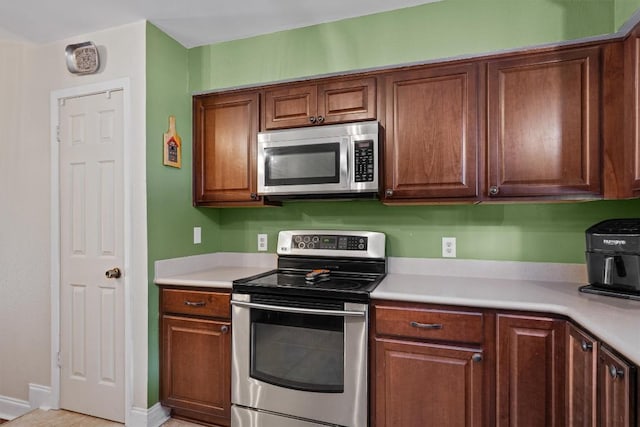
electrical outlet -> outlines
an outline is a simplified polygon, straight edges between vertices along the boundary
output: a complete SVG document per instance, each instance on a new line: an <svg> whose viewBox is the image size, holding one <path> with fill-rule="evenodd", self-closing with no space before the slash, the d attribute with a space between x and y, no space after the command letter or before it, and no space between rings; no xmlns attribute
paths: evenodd
<svg viewBox="0 0 640 427"><path fill-rule="evenodd" d="M257 237L258 247L258 251L267 251L268 249L268 235L266 234L258 234Z"/></svg>
<svg viewBox="0 0 640 427"><path fill-rule="evenodd" d="M193 230L193 243L196 244L201 244L201 227L194 227Z"/></svg>
<svg viewBox="0 0 640 427"><path fill-rule="evenodd" d="M456 238L454 237L442 237L442 257L456 258Z"/></svg>

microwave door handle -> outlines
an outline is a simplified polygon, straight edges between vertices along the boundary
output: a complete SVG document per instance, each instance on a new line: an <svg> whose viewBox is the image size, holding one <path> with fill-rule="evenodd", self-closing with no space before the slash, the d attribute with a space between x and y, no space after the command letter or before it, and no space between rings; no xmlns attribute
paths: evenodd
<svg viewBox="0 0 640 427"><path fill-rule="evenodd" d="M295 307L281 306L262 304L238 301L233 301L232 299L231 304L243 308L253 308L272 311L303 314L322 315L341 317L364 317L366 313L365 312L355 311L328 310L324 309L312 309Z"/></svg>
<svg viewBox="0 0 640 427"><path fill-rule="evenodd" d="M603 284L607 285L611 285L612 283L612 278L613 264L614 258L609 256L607 256L604 260L603 282Z"/></svg>

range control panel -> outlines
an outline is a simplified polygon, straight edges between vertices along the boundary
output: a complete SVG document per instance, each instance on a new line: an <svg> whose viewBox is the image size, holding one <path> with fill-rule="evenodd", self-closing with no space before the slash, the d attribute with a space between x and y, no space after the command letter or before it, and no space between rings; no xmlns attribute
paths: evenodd
<svg viewBox="0 0 640 427"><path fill-rule="evenodd" d="M362 236L328 235L306 234L304 235L294 235L291 243L291 247L297 249L315 249L338 250L348 250L367 251L368 237Z"/></svg>

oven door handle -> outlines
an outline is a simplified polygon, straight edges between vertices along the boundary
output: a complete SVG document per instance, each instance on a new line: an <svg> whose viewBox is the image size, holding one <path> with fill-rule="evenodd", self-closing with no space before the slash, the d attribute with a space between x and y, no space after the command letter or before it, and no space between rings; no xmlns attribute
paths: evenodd
<svg viewBox="0 0 640 427"><path fill-rule="evenodd" d="M293 307L270 305L231 300L231 304L243 308L253 308L265 310L282 312L317 315L323 315L341 317L364 317L367 312L355 311L325 310L326 309L313 309Z"/></svg>

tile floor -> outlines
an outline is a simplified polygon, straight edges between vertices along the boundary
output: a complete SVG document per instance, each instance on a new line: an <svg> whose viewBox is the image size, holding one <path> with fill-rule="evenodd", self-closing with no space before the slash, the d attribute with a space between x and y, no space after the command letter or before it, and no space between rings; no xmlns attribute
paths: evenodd
<svg viewBox="0 0 640 427"><path fill-rule="evenodd" d="M0 419L0 423L7 427L105 427L122 427L122 424L109 421L102 419L90 417L86 415L76 413L62 410L51 410L47 411L39 410L35 410L8 422ZM163 427L201 427L200 425L176 419L171 419L161 426Z"/></svg>

